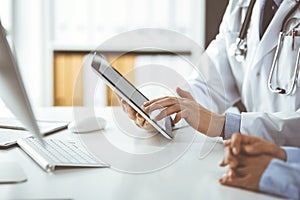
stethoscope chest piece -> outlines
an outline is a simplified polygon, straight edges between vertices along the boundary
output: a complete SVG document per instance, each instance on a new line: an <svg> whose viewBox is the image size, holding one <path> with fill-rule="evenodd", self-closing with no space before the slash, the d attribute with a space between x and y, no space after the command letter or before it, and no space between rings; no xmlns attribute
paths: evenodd
<svg viewBox="0 0 300 200"><path fill-rule="evenodd" d="M237 38L235 43L231 44L229 51L229 55L235 57L236 61L241 62L242 62L246 59L247 49L247 44L246 39L243 39Z"/></svg>

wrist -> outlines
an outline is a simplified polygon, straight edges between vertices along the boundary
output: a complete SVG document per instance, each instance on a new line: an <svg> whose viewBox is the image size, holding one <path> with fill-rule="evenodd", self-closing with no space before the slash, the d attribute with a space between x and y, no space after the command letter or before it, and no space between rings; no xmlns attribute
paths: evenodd
<svg viewBox="0 0 300 200"><path fill-rule="evenodd" d="M213 137L220 137L224 138L224 131L225 119L225 115L215 114L216 113L211 113L211 120L208 127L207 134L208 136Z"/></svg>

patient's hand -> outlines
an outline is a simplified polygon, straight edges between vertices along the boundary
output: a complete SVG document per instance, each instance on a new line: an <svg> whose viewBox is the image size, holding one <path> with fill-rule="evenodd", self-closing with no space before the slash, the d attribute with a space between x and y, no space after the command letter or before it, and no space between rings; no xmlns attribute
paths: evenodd
<svg viewBox="0 0 300 200"><path fill-rule="evenodd" d="M226 155L225 157L219 165L224 166L228 165L233 168L238 165L238 161L236 158L236 156L242 153L242 154L249 155L257 155L266 154L284 161L286 160L286 155L285 151L275 144L268 141L255 136L244 135L239 133L236 133L232 135L231 139L224 142Z"/></svg>
<svg viewBox="0 0 300 200"><path fill-rule="evenodd" d="M220 165L229 167L227 174L221 178L219 180L221 184L237 187L253 190L258 190L261 177L263 173L273 158L277 158L286 161L286 155L285 151L278 146L270 142L254 136L250 136L237 133L232 136L230 140L224 142L225 148L225 156Z"/></svg>
<svg viewBox="0 0 300 200"><path fill-rule="evenodd" d="M262 175L265 170L269 164L273 157L269 155L263 154L262 155L250 156L239 155L237 157L239 164L236 168L229 168L227 174L218 180L221 184L236 187L252 190L258 191L259 189L259 183Z"/></svg>

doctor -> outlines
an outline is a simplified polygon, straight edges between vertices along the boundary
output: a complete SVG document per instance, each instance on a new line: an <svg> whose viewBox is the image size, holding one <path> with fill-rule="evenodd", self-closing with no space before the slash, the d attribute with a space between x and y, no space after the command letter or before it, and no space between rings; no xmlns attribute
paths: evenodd
<svg viewBox="0 0 300 200"><path fill-rule="evenodd" d="M230 0L221 24L219 33L206 50L206 54L211 61L198 68L207 72L197 74L189 81L191 89L190 93L179 88L177 92L180 98L172 97L164 97L145 103L145 110L149 112L162 107L166 107L156 119L158 120L168 115L176 113L174 123L183 118L192 126L199 131L210 136L215 136L219 135L226 139L230 138L234 132L239 132L255 135L268 140L279 145L300 146L300 135L298 134L300 127L300 81L298 77L299 67L300 26L300 8L298 0ZM129 117L135 121L137 125L146 129L152 129L147 122L122 100L124 110L128 113ZM239 100L243 103L247 111L240 114L224 113L226 109Z"/></svg>

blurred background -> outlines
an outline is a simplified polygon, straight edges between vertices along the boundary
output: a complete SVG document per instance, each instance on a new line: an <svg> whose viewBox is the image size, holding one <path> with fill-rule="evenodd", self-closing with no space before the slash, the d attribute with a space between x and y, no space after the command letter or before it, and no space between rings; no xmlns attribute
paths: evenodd
<svg viewBox="0 0 300 200"><path fill-rule="evenodd" d="M177 39L173 41L165 30L173 31L186 37L196 43L201 47L205 48L216 34L227 4L227 0L1 0L0 13L0 19L14 45L15 55L18 61L27 91L34 106L78 106L87 105L89 101L84 95L88 88L88 80L84 75L81 69L84 58L89 52L97 48L100 44L117 35L125 32L143 28L159 28L151 33L144 31L135 31L135 35L130 39L119 42L110 43L101 47L101 51L118 70L124 74L131 72L138 66L155 63L161 65L173 67L180 74L188 74L190 69L180 56L154 49L148 51L140 50L131 51L119 57L120 53L130 50L136 38L140 40L159 42L159 45L174 53L190 59L195 55L194 48L183 40ZM99 106L108 106L116 104L112 100L111 91L103 84L99 90ZM143 73L131 74L128 79L137 86L143 78ZM77 92L73 94L74 84L77 84Z"/></svg>

